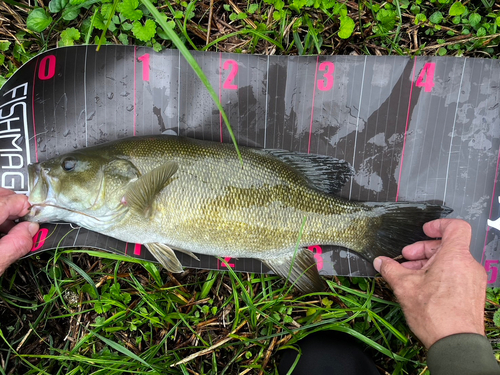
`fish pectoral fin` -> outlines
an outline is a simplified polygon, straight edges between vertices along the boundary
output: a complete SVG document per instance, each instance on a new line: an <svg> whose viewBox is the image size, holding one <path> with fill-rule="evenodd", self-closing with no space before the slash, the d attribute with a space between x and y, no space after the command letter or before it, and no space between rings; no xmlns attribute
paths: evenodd
<svg viewBox="0 0 500 375"><path fill-rule="evenodd" d="M158 243L147 243L143 245L150 251L150 252L159 262L159 263L169 271L175 273L179 273L183 272L183 268L180 262L172 249L168 246L164 244Z"/></svg>
<svg viewBox="0 0 500 375"><path fill-rule="evenodd" d="M307 249L299 249L295 254L293 253L288 256L272 259L261 260L277 274L289 280L302 292L307 293L322 291L325 285L319 274L313 253Z"/></svg>
<svg viewBox="0 0 500 375"><path fill-rule="evenodd" d="M153 203L156 197L166 186L171 178L176 172L178 168L178 164L172 161L164 164L144 174L128 186L124 196L126 203L131 210L146 218L151 217Z"/></svg>

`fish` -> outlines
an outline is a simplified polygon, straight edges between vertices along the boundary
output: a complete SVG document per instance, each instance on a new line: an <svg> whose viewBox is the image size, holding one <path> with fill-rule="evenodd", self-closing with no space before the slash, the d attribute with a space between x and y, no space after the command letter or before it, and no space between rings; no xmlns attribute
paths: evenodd
<svg viewBox="0 0 500 375"><path fill-rule="evenodd" d="M28 166L30 211L25 219L37 222L68 222L126 242L143 244L168 271L178 273L184 270L174 251L183 252L198 260L195 253L216 256L259 259L277 274L288 279L303 293L324 290L324 283L319 274L313 254L307 247L313 245L333 245L349 249L369 260L381 255L397 257L404 246L427 238L421 229L424 223L448 215L452 209L437 204L402 202L358 202L340 198L337 194L354 173L348 162L326 156L270 149L240 147L241 161L233 145L168 135L127 138L79 150Z"/></svg>

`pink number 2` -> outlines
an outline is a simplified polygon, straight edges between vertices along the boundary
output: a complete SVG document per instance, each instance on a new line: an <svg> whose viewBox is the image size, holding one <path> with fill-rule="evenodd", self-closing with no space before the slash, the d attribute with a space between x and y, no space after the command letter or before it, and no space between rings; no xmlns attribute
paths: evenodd
<svg viewBox="0 0 500 375"><path fill-rule="evenodd" d="M498 273L498 266L499 260L486 260L485 263L485 269L487 273L491 271L491 276L488 278L487 283L490 284L495 283L497 279Z"/></svg>
<svg viewBox="0 0 500 375"><path fill-rule="evenodd" d="M150 65L150 55L151 54L147 53L141 56L137 59L143 63L143 67L142 72L143 81L149 81Z"/></svg>
<svg viewBox="0 0 500 375"><path fill-rule="evenodd" d="M327 61L323 62L319 65L319 71L326 71L323 75L324 79L319 79L318 82L318 89L321 91L326 91L330 90L333 86L334 82L334 76L333 76L335 68L334 63Z"/></svg>
<svg viewBox="0 0 500 375"><path fill-rule="evenodd" d="M228 76L223 85L223 89L235 90L239 89L237 85L233 84L234 79L236 76L238 72L238 63L234 60L226 60L223 67L225 71L231 68L231 70Z"/></svg>

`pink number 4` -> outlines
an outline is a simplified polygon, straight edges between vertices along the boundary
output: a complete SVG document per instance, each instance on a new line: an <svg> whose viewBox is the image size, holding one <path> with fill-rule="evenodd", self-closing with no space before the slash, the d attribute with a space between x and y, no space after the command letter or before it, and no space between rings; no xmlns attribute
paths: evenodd
<svg viewBox="0 0 500 375"><path fill-rule="evenodd" d="M425 63L425 64L416 82L416 86L419 87L423 87L425 88L425 92L431 92L435 84L434 83L435 63ZM425 82L424 80L425 77Z"/></svg>

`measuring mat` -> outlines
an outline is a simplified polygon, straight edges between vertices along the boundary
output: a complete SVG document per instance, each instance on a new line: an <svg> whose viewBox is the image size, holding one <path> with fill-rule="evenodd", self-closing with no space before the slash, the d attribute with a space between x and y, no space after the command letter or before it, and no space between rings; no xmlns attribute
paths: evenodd
<svg viewBox="0 0 500 375"><path fill-rule="evenodd" d="M191 52L217 92L240 145L328 155L349 162L356 172L338 195L355 201L408 201L444 204L455 211L449 216L466 219L473 227L471 252L487 269L490 286L500 286L498 271L500 256L500 189L497 185L500 153L500 62L496 60L444 57L356 56L263 56L201 52ZM122 138L142 135L171 134L213 141L232 142L221 116L207 91L178 50L166 50L158 53L149 48L129 46L102 46L98 53L95 46L77 46L50 50L29 61L10 78L0 91L0 142L1 186L23 193L28 193L27 165L78 149ZM52 248L97 248L147 260L155 260L143 246L120 241L62 223L42 226L35 238L31 255ZM321 275L373 276L375 272L370 263L344 248L311 245ZM213 257L199 255L200 261L177 252L180 262L187 267L225 269L226 264ZM265 273L270 271L257 260L226 258L227 265L238 271Z"/></svg>

